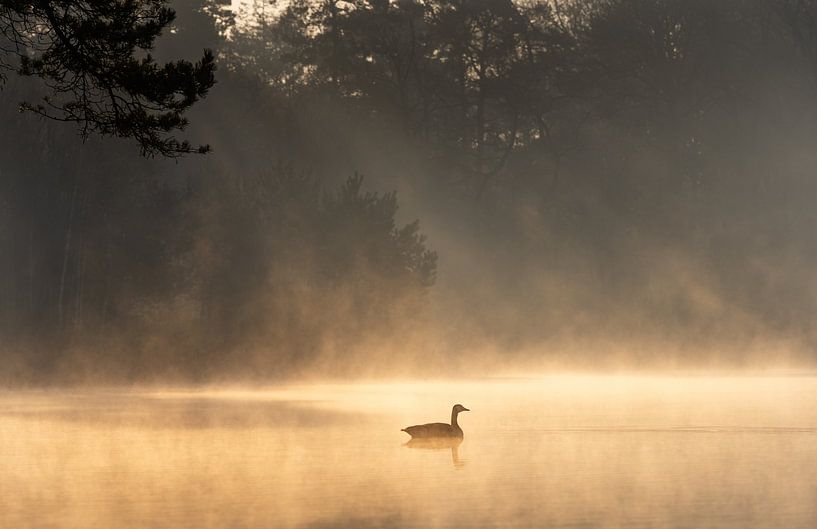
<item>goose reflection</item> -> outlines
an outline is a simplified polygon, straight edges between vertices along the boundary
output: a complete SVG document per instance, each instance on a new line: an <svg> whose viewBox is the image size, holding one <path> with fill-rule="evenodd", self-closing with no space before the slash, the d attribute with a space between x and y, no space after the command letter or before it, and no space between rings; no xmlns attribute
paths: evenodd
<svg viewBox="0 0 817 529"><path fill-rule="evenodd" d="M464 439L457 437L453 438L413 438L404 444L407 448L429 450L443 450L450 449L452 458L452 462L455 468L461 468L465 466L466 461L459 458L458 449Z"/></svg>

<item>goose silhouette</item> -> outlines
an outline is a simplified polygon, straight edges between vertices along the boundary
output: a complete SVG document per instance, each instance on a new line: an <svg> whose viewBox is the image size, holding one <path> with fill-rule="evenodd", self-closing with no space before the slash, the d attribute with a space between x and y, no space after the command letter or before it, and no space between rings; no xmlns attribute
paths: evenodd
<svg viewBox="0 0 817 529"><path fill-rule="evenodd" d="M443 423L432 423L410 426L400 430L409 434L413 439L418 438L462 438L464 434L457 421L458 415L462 411L471 411L460 404L453 405L451 416L451 424Z"/></svg>

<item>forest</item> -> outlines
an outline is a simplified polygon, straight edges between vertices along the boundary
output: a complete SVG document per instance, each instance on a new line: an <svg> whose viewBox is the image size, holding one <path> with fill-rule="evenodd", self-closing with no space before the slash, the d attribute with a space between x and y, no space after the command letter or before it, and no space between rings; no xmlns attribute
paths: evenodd
<svg viewBox="0 0 817 529"><path fill-rule="evenodd" d="M0 4L0 382L259 379L319 372L328 375L484 368L511 358L527 365L728 365L812 363L817 359L817 207L817 0L307 0L240 3L176 0L151 30L151 60L177 67L161 70L124 54L119 58L137 74L113 77L127 89L165 103L171 111L155 119L131 104L121 116L97 100L59 105L59 97L78 93L58 67L80 68L68 56L18 52L9 30L17 1ZM159 74L186 84L181 103L144 89L145 80ZM148 37L134 33L137 48Z"/></svg>

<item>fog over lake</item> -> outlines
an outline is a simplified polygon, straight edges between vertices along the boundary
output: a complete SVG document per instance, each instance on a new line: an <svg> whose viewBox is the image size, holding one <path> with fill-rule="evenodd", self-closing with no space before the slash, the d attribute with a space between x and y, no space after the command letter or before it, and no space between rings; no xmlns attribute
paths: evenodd
<svg viewBox="0 0 817 529"><path fill-rule="evenodd" d="M238 527L255 528L382 527L413 528L474 527L747 528L813 528L817 520L817 379L811 377L709 377L553 376L519 379L307 385L262 389L197 389L58 391L34 391L0 395L0 526L24 529L111 527ZM460 416L465 438L454 445L409 447L400 428L417 422L448 419L448 403L457 400L473 410Z"/></svg>
<svg viewBox="0 0 817 529"><path fill-rule="evenodd" d="M817 0L0 0L0 529L503 529L815 529L817 513Z"/></svg>

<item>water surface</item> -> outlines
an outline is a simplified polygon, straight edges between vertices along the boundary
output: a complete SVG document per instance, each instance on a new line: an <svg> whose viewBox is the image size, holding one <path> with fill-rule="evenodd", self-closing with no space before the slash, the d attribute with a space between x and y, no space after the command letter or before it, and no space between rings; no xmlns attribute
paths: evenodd
<svg viewBox="0 0 817 529"><path fill-rule="evenodd" d="M817 379L809 377L556 377L421 383L308 385L259 390L126 390L0 392L0 527L19 528L365 528L369 527L790 528L817 528ZM406 446L407 436L398 430L410 424L447 420L456 401L473 410L459 417L466 436L461 444Z"/></svg>

